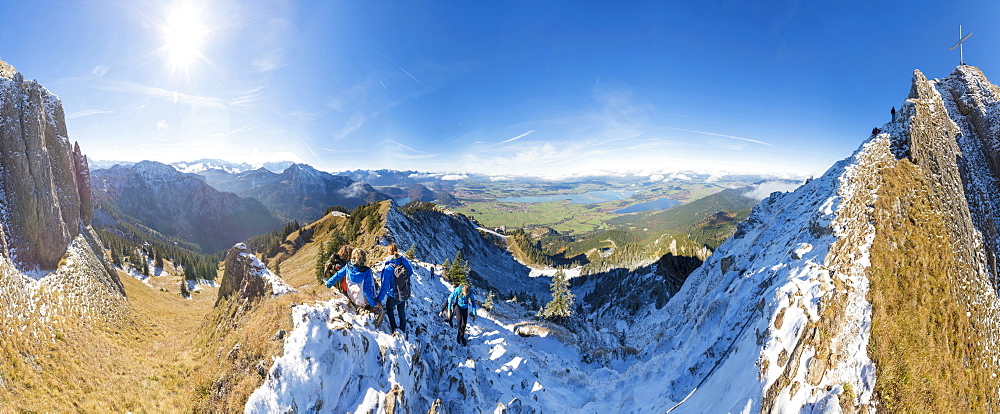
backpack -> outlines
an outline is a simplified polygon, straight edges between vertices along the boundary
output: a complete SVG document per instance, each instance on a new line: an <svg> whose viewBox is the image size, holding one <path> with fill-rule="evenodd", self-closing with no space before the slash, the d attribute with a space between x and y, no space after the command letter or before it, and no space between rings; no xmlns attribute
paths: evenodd
<svg viewBox="0 0 1000 414"><path fill-rule="evenodd" d="M407 301L411 295L411 290L410 279L411 273L407 267L400 263L396 263L393 267L396 285L396 299L400 301Z"/></svg>
<svg viewBox="0 0 1000 414"><path fill-rule="evenodd" d="M364 294L363 280L359 283L352 281L350 275L345 275L344 279L346 286L346 291L347 295L355 305L360 307L369 306L366 296Z"/></svg>

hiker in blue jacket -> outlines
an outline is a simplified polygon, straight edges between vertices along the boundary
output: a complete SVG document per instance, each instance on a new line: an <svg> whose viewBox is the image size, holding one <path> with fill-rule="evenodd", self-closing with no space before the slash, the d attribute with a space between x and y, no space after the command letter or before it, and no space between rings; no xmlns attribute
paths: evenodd
<svg viewBox="0 0 1000 414"><path fill-rule="evenodd" d="M466 326L470 315L475 321L477 302L471 291L470 287L467 283L455 288L448 298L448 307L449 315L457 317L458 329L457 342L465 347L467 344L465 336Z"/></svg>
<svg viewBox="0 0 1000 414"><path fill-rule="evenodd" d="M388 246L389 255L385 261L380 276L381 287L378 296L378 301L383 304L387 314L390 326L390 332L394 332L399 327L401 332L406 333L406 302L410 294L410 287L409 278L413 273L412 267L408 260L399 254L397 245L393 243ZM407 278L397 282L397 275ZM399 321L397 326L396 319L397 312Z"/></svg>
<svg viewBox="0 0 1000 414"><path fill-rule="evenodd" d="M375 284L371 269L365 265L367 254L363 249L357 248L351 254L351 258L349 262L326 282L326 287L332 287L338 284L343 279L347 285L346 293L353 303L360 307L373 307L381 309L382 305L378 302L375 290Z"/></svg>

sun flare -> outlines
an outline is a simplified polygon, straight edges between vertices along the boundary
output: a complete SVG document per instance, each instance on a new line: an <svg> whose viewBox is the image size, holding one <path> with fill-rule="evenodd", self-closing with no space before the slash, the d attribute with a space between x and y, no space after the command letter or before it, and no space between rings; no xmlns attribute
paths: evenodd
<svg viewBox="0 0 1000 414"><path fill-rule="evenodd" d="M175 69L187 70L197 60L203 57L201 49L205 42L208 32L203 21L203 9L191 3L181 1L169 10L161 30L164 42L164 47L168 60Z"/></svg>

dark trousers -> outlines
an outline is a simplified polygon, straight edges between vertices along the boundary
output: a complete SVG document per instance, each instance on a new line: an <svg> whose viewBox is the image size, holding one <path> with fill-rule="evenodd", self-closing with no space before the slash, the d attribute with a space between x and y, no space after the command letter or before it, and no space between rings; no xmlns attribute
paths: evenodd
<svg viewBox="0 0 1000 414"><path fill-rule="evenodd" d="M456 305L453 307L453 311L457 319L458 329L457 338L457 342L463 346L467 344L465 337L465 332L469 314L469 308L461 308Z"/></svg>
<svg viewBox="0 0 1000 414"><path fill-rule="evenodd" d="M406 332L406 315L405 311L406 305L406 301L400 301L395 298L390 296L387 299L385 307L389 322L391 331L394 331L398 326L401 331ZM396 323L396 316L398 310L399 324Z"/></svg>

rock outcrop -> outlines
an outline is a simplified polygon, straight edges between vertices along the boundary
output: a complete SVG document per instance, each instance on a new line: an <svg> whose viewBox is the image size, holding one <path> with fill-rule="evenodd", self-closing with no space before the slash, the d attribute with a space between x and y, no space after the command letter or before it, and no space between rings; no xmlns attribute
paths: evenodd
<svg viewBox="0 0 1000 414"><path fill-rule="evenodd" d="M10 258L21 269L54 269L66 251L67 245L79 234L81 225L88 225L92 215L88 164L78 147L71 146L67 133L61 100L35 81L27 81L8 64L0 62L0 189L2 228L0 240L0 254Z"/></svg>
<svg viewBox="0 0 1000 414"><path fill-rule="evenodd" d="M225 270L219 289L216 305L226 300L237 299L243 301L252 301L266 296L282 294L294 290L278 277L268 270L260 260L252 254L248 247L242 243L238 243L227 253L224 264Z"/></svg>

